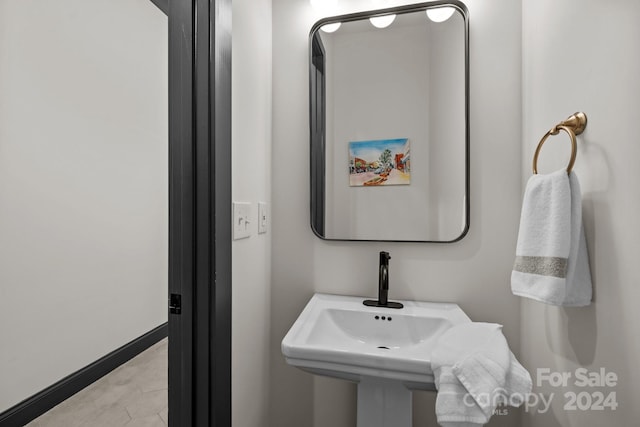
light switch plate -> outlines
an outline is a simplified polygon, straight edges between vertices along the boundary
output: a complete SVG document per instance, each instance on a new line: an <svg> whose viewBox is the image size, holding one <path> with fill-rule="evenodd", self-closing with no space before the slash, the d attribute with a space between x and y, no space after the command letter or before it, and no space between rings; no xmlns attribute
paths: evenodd
<svg viewBox="0 0 640 427"><path fill-rule="evenodd" d="M233 202L233 239L236 240L250 237L251 233L251 203L245 202Z"/></svg>
<svg viewBox="0 0 640 427"><path fill-rule="evenodd" d="M267 203L263 202L258 202L258 234L263 234L267 233L268 221L268 214Z"/></svg>

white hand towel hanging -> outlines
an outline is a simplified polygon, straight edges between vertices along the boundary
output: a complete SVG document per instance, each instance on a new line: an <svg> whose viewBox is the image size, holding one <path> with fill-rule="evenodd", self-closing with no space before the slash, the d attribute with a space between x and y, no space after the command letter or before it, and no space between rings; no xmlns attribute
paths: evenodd
<svg viewBox="0 0 640 427"><path fill-rule="evenodd" d="M514 266L511 277L511 291L516 295L559 306L585 306L590 304L592 296L592 283L582 217L580 185L576 175L563 169L547 175L534 174L529 180L525 190Z"/></svg>

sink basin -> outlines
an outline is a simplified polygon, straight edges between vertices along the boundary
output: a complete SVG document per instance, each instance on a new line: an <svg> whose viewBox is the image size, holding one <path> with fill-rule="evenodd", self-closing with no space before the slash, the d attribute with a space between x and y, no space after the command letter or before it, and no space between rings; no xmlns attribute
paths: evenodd
<svg viewBox="0 0 640 427"><path fill-rule="evenodd" d="M430 356L436 340L444 331L453 326L470 320L457 304L402 301L404 308L400 309L363 306L364 297L315 294L282 341L282 353L289 364L315 374L335 377L360 383L364 379L387 380L401 383L405 388L434 390L434 380L430 362Z"/></svg>

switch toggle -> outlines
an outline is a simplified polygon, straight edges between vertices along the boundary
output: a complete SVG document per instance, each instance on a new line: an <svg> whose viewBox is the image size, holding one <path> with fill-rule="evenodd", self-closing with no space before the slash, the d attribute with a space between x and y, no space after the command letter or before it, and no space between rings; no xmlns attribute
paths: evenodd
<svg viewBox="0 0 640 427"><path fill-rule="evenodd" d="M233 239L236 240L250 237L251 233L251 203L245 202L233 202Z"/></svg>
<svg viewBox="0 0 640 427"><path fill-rule="evenodd" d="M258 205L258 234L262 234L267 233L268 217L267 208L267 204L264 202L259 202Z"/></svg>

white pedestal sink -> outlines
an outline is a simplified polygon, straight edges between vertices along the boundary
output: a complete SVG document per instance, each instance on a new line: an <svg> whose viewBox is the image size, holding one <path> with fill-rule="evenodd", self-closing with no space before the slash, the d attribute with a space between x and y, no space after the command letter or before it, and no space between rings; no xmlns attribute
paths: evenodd
<svg viewBox="0 0 640 427"><path fill-rule="evenodd" d="M457 304L402 301L404 308L398 309L363 306L364 297L315 294L282 341L282 351L287 363L314 374L344 379L358 383L358 427L408 427L412 426L411 395L413 389L435 390L430 358L435 341L444 331L453 326L470 320Z"/></svg>

